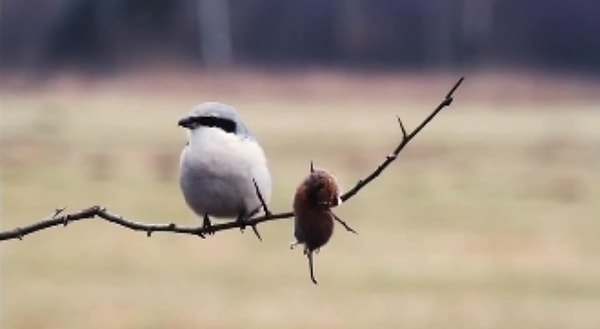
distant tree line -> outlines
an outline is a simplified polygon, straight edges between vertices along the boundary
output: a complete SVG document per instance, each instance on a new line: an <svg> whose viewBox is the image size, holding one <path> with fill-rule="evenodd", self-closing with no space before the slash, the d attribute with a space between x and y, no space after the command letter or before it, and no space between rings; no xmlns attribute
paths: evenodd
<svg viewBox="0 0 600 329"><path fill-rule="evenodd" d="M110 69L149 59L195 63L204 66L254 65L294 67L308 65L329 65L363 67L433 68L510 64L565 69L600 70L600 1L592 0L283 0L3 0L0 11L0 64L4 69L21 68L47 69L70 66Z"/></svg>

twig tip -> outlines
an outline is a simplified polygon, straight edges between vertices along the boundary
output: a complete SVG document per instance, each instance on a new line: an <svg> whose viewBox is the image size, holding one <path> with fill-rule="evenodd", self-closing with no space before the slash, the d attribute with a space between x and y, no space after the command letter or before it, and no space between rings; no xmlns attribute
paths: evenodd
<svg viewBox="0 0 600 329"><path fill-rule="evenodd" d="M401 129L402 134L404 139L407 137L407 133L405 127L401 118L399 115L396 115L397 121Z"/></svg>

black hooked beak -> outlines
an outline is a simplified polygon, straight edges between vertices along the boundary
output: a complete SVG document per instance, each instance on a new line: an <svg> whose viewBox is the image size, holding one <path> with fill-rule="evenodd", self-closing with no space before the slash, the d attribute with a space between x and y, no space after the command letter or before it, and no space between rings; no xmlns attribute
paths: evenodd
<svg viewBox="0 0 600 329"><path fill-rule="evenodd" d="M178 121L178 125L185 128L192 129L195 125L194 119L191 117L186 117L184 118L183 118Z"/></svg>

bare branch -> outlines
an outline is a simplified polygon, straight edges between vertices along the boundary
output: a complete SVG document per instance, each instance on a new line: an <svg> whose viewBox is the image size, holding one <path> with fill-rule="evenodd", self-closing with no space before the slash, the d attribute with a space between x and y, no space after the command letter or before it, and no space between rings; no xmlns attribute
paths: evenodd
<svg viewBox="0 0 600 329"><path fill-rule="evenodd" d="M55 218L66 209L66 206L65 206L61 208L56 208L54 213L52 217L50 218ZM66 223L65 224L66 226Z"/></svg>
<svg viewBox="0 0 600 329"><path fill-rule="evenodd" d="M450 106L453 100L453 94L464 81L464 77L461 77L455 84L448 93L445 98L426 119L419 124L412 132L405 136L405 131L403 128L403 137L401 141L394 150L392 154L387 156L384 160L373 172L363 179L358 181L355 186L341 196L342 201L346 201L355 195L360 190L383 172L397 157L397 156L412 139L445 107ZM401 128L403 127L402 121L398 118Z"/></svg>
<svg viewBox="0 0 600 329"><path fill-rule="evenodd" d="M260 223L294 217L293 212L270 213L255 182L255 186L265 214L245 221L232 221L213 225L209 228L201 226L193 227L180 226L173 223L165 224L152 224L133 221L116 214L110 213L106 208L96 205L71 213L65 213L65 208L59 208L48 218L26 226L0 232L0 241L16 239L22 240L26 235L52 227L61 225L65 226L70 223L86 219L98 218L117 225L136 231L145 232L149 238L154 232L162 232L191 235L204 238L206 234L237 228L242 228L246 226L251 226L257 234L256 225ZM387 155L381 164L372 172L364 178L359 180L353 187L341 196L343 202L355 196L359 191L376 178L395 160L400 152L443 108L452 105L453 95L464 80L462 76L450 90L442 101L431 114L414 129L411 133L407 134L403 124L398 116L398 121L402 134L402 139L391 154ZM337 221L341 223L348 231L355 232L348 225L336 217ZM314 168L311 160L311 172Z"/></svg>

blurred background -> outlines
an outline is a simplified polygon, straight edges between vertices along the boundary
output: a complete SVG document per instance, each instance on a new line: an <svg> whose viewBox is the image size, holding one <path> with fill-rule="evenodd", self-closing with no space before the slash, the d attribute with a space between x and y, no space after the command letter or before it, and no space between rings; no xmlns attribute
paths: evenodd
<svg viewBox="0 0 600 329"><path fill-rule="evenodd" d="M600 78L600 1L471 0L331 1L103 0L3 0L0 9L0 155L2 231L38 221L64 205L71 212L97 203L132 220L193 226L201 222L183 203L177 183L178 159L186 134L175 123L197 103L214 99L236 106L267 152L274 180L273 211L289 211L295 187L308 172L310 161L335 173L346 190L376 167L398 142L401 135L394 117L400 114L409 130L430 113L460 76L467 76L453 104L424 129L382 176L335 212L360 233L348 235L340 226L315 260L320 286L312 286L301 250L290 251L292 220L283 220L259 226L265 241L259 243L251 232L226 231L204 240L188 236L136 233L95 219L42 231L18 241L1 242L1 325L6 328L323 328L600 328L600 191Z"/></svg>

